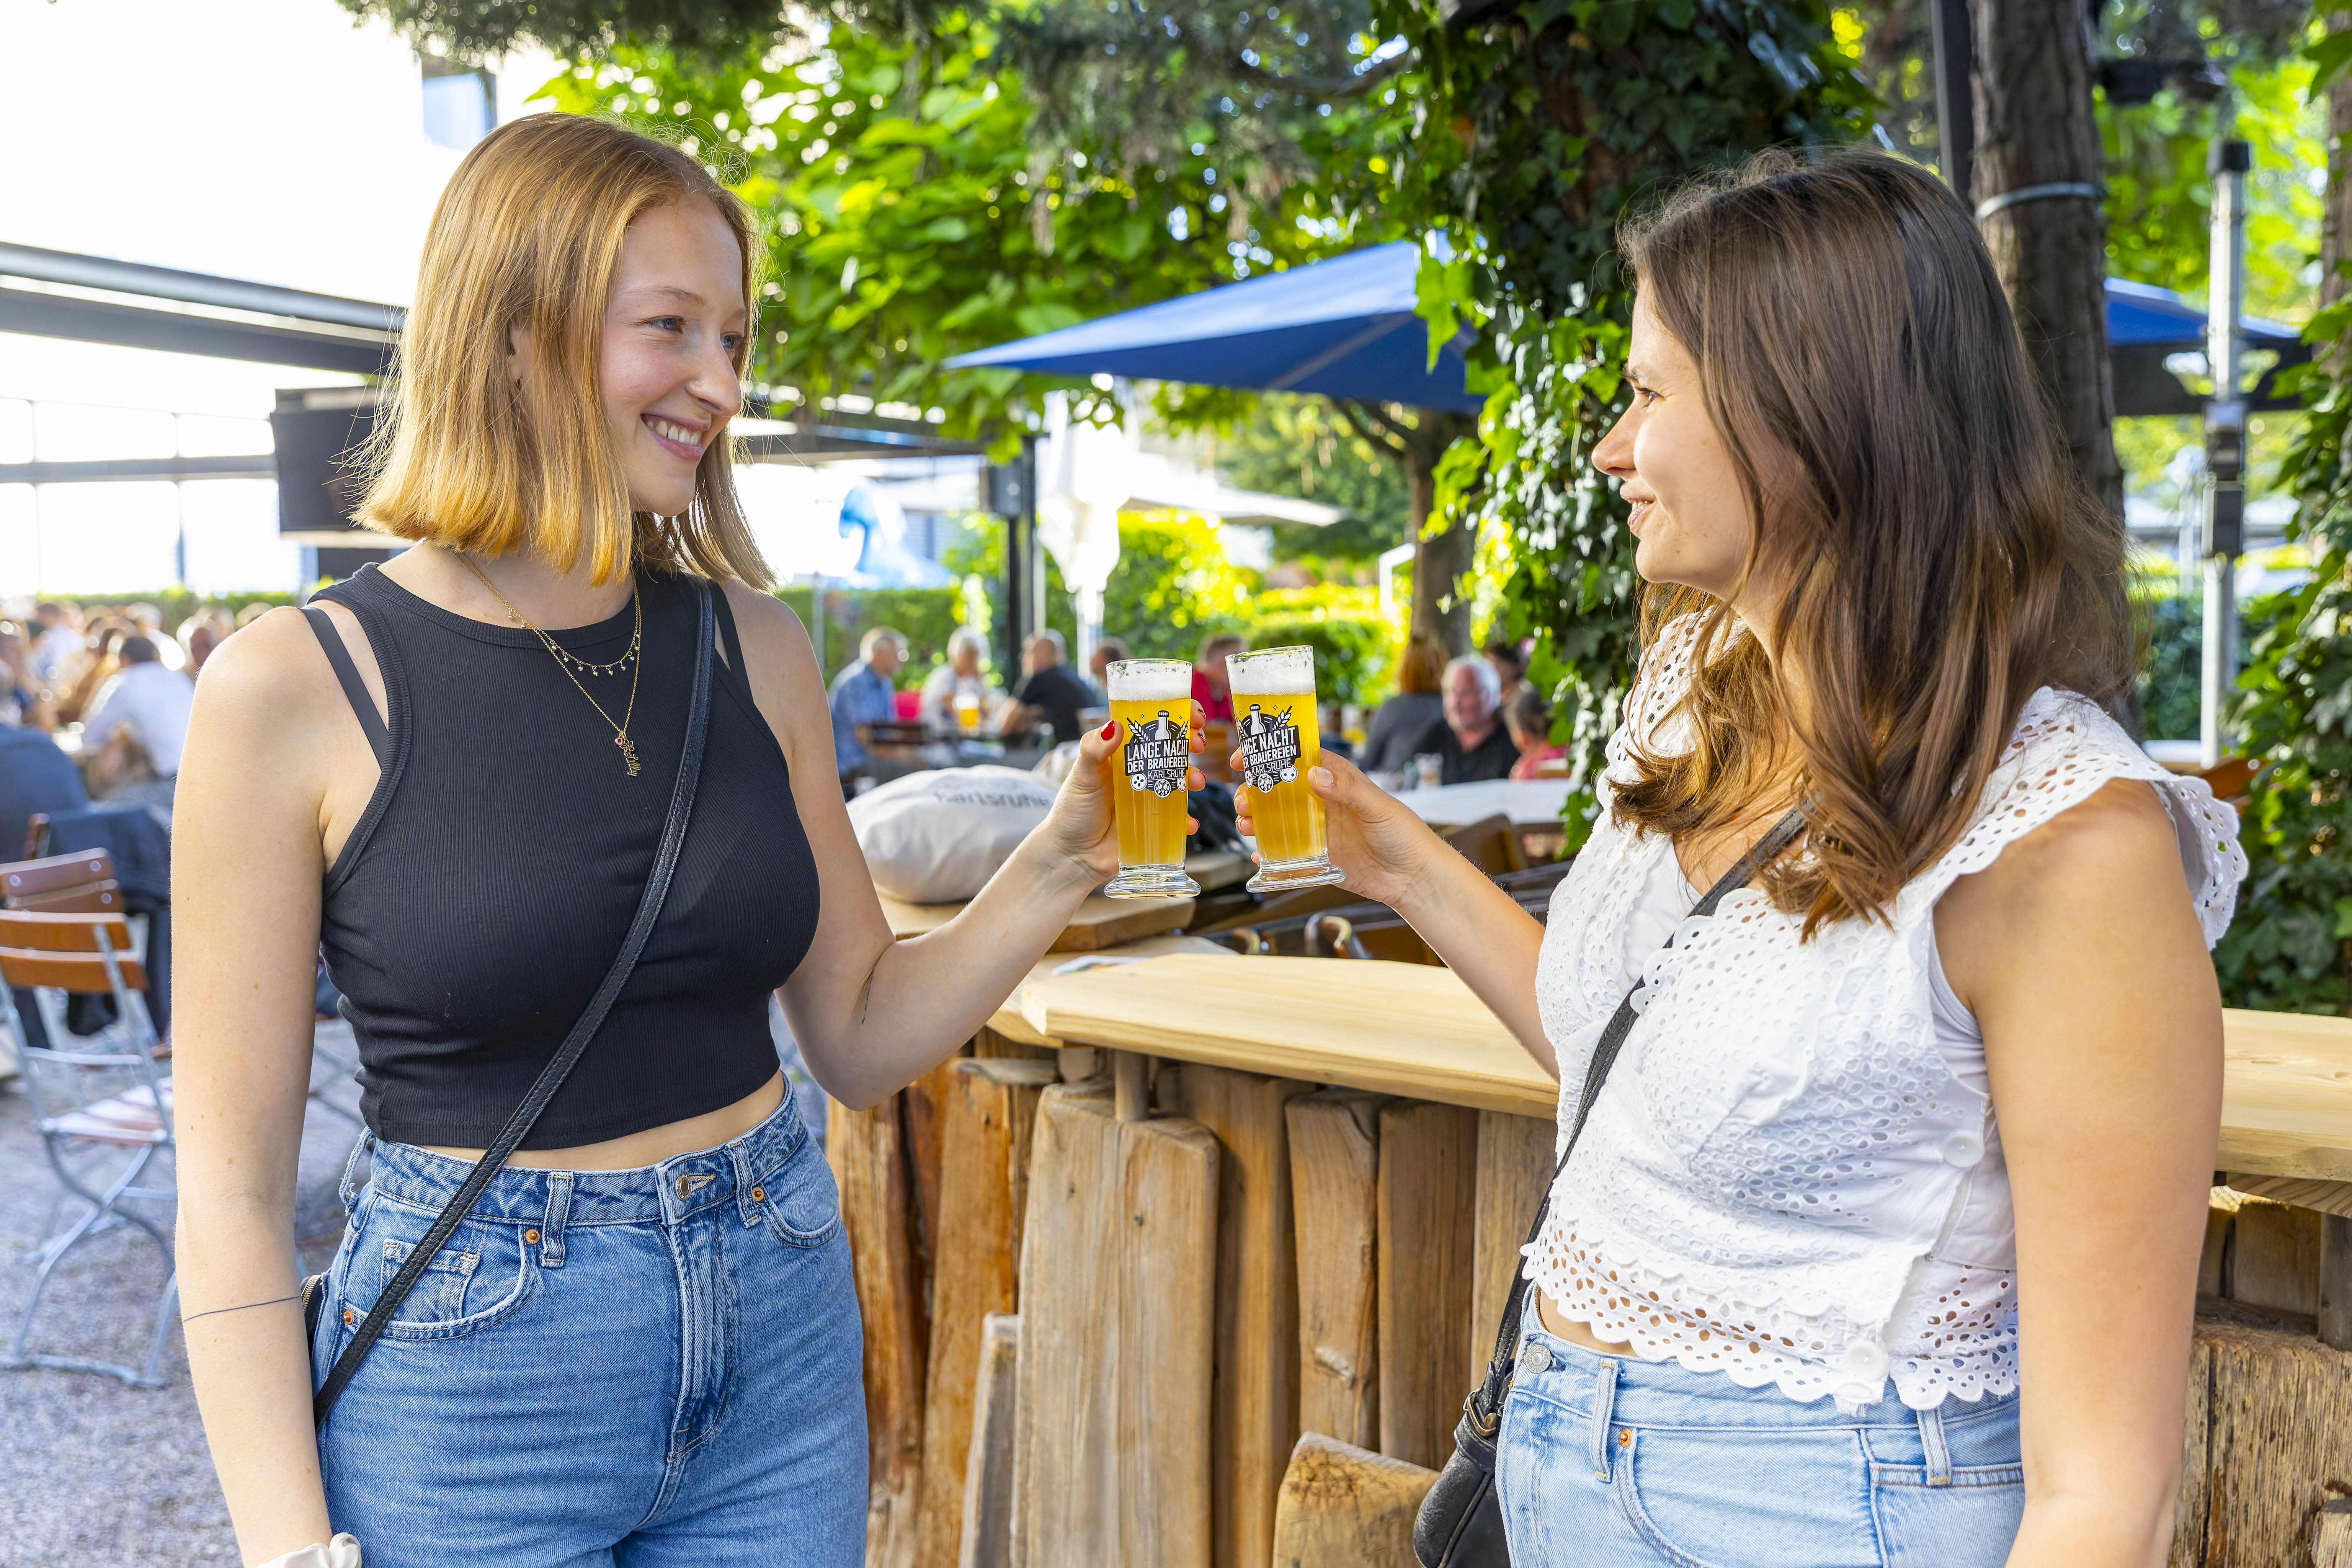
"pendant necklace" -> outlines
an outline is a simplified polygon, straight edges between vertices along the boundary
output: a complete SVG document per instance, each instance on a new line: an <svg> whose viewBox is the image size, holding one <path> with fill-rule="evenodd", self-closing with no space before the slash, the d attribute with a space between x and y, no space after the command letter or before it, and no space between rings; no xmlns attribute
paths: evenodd
<svg viewBox="0 0 2352 1568"><path fill-rule="evenodd" d="M614 744L620 750L629 776L636 777L641 770L637 752L626 728L634 716L634 707L641 668L642 598L633 583L632 596L635 627L629 647L619 658L602 665L583 659L562 648L550 635L524 617L465 552L453 552L507 610L509 619L532 632L551 655L562 670L614 732ZM628 704L621 721L614 721L575 674L575 668L595 674L612 674L631 666L632 682Z"/></svg>

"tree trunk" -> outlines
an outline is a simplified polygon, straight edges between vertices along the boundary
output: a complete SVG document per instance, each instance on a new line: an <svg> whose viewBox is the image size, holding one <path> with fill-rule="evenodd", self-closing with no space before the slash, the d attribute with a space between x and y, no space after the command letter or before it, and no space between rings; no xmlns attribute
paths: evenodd
<svg viewBox="0 0 2352 1568"><path fill-rule="evenodd" d="M2120 520L2123 485L2112 439L2113 399L2104 301L2105 232L2102 205L2095 195L2052 193L2003 207L1979 221L2029 351L2084 480L2095 498ZM2093 97L2093 38L2082 0L1974 0L1977 132L1972 195L1980 206L2009 193L2056 185L2101 186L2102 159Z"/></svg>
<svg viewBox="0 0 2352 1568"><path fill-rule="evenodd" d="M2320 298L2323 308L2338 300L2352 288L2352 279L2343 275L2347 263L2352 263L2352 74L2334 79L2327 90L2327 180L2321 240L2322 278ZM2352 28L2352 14L2338 12L2328 17L2331 33Z"/></svg>
<svg viewBox="0 0 2352 1568"><path fill-rule="evenodd" d="M1471 423L1464 416L1421 411L1419 426L1408 432L1398 454L1407 480L1409 499L1408 532L1415 546L1410 633L1433 637L1452 658L1470 652L1470 597L1466 579L1475 563L1475 529L1469 518L1454 518L1440 533L1426 531L1433 509L1436 463L1454 439L1470 432Z"/></svg>

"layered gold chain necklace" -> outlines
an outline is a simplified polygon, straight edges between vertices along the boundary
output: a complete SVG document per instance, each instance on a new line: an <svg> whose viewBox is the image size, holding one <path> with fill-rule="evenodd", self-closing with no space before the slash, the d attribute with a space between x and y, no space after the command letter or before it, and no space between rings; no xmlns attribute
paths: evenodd
<svg viewBox="0 0 2352 1568"><path fill-rule="evenodd" d="M629 647L618 659L601 664L583 660L561 647L549 634L528 620L497 587L468 554L453 551L507 611L509 620L528 629L537 637L572 682L614 732L614 743L621 751L629 777L636 777L641 770L635 747L628 732L642 668L642 598L633 584L632 595L635 626ZM582 682L575 669L599 675L615 674L624 668L631 668L632 680L628 704L622 719L616 722Z"/></svg>

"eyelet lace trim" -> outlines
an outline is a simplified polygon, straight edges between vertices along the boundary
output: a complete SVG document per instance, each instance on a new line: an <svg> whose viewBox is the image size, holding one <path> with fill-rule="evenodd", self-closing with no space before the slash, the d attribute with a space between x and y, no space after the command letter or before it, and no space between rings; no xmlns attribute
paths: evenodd
<svg viewBox="0 0 2352 1568"><path fill-rule="evenodd" d="M1971 826L1949 852L1902 891L1885 921L1841 921L1803 942L1801 923L1752 888L1730 896L1711 919L1685 921L1671 951L1627 954L1627 919L1668 840L1620 828L1606 811L1554 899L1538 974L1538 1004L1562 1071L1561 1138L1593 1044L1640 965L1642 1014L1528 1256L1527 1271L1565 1314L1648 1357L1728 1373L1744 1387L1774 1384L1792 1398L1883 1399L1887 1380L1914 1406L2015 1387L2014 1274L1931 1256L1965 1211L1974 1236L2006 1229L2004 1183L1967 1181L1992 1132L1985 1097L1958 1076L1935 1042L1929 986L1933 905L1956 878L1988 867L2005 847L2118 777L2152 784L2171 813L2208 945L2227 928L2245 868L2234 815L2200 781L2169 775L2087 700L2045 688L2028 701ZM1633 742L1672 750L1676 707L1693 672L1697 616L1670 624L1648 656L1610 744L1601 795L1631 776Z"/></svg>

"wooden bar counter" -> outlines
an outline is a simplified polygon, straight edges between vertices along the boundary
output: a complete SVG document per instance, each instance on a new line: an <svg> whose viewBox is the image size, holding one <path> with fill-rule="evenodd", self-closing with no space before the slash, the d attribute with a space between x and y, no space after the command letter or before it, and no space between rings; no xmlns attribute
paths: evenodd
<svg viewBox="0 0 2352 1568"><path fill-rule="evenodd" d="M962 1058L872 1112L836 1111L832 1141L866 1320L875 1472L868 1568L1306 1568L1411 1563L1410 1521L1486 1353L1527 1222L1551 1170L1556 1086L1450 970L1377 961L1238 956L1197 939L1165 936L1144 945L1044 961ZM2352 1563L2352 1513L2323 1510L2352 1468L2352 1020L2228 1012L2221 1166L2202 1274L2174 1565Z"/></svg>

